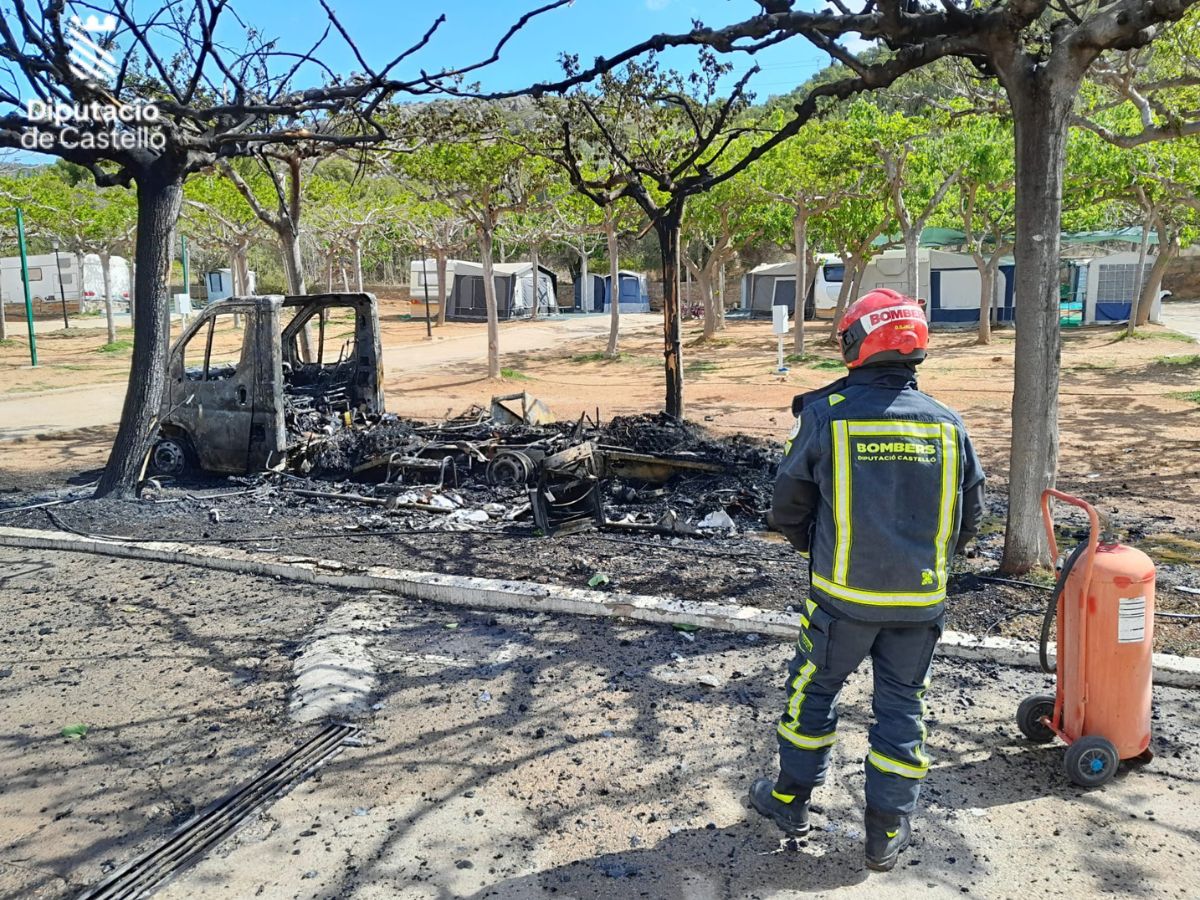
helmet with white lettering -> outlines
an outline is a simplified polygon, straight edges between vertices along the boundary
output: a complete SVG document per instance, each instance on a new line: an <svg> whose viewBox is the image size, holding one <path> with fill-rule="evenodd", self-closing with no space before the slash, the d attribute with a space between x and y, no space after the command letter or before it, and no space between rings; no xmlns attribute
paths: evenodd
<svg viewBox="0 0 1200 900"><path fill-rule="evenodd" d="M897 362L916 364L925 359L928 342L928 324L924 311L917 302L892 290L884 288L872 290L847 308L838 328L838 342L847 367L853 369L868 365Z"/></svg>

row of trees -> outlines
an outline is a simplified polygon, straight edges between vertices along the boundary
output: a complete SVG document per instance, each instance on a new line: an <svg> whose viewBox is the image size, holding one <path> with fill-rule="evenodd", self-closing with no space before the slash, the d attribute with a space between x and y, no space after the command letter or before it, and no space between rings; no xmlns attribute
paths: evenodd
<svg viewBox="0 0 1200 900"><path fill-rule="evenodd" d="M122 3L113 10L118 37L128 37L135 50L111 86L88 83L69 67L60 0L14 0L16 18L0 23L0 58L15 88L1 89L0 146L17 146L31 128L47 151L87 167L100 185L136 184L138 204L136 356L122 426L99 493L133 490L162 392L161 336L170 241L190 174L211 171L246 181L235 160L251 159L272 183L268 204L241 190L256 217L278 236L291 283L299 283L304 165L333 149L362 151L405 178L421 201L451 208L475 233L488 265L499 225L527 215L561 183L558 173L606 219L634 205L657 240L663 271L666 412L684 414L677 288L683 247L688 268L707 278L736 245L729 231L768 226L740 213L738 179L757 179L781 155L830 129L831 155L804 156L803 166L820 176L796 185L765 181L789 226L804 284L810 245L834 246L855 270L870 252L871 238L895 227L906 244L952 200L969 213L985 263L1010 234L1017 263L1017 358L1006 570L1020 570L1043 558L1037 504L1041 488L1053 482L1057 459L1058 269L1069 126L1075 121L1112 146L1130 149L1197 132L1194 20L1171 30L1197 0L999 0L991 4L879 0L856 12L838 0L815 12L796 10L791 0L757 0L748 19L728 26L657 35L586 67L567 57L561 79L484 97L463 83L467 75L496 57L525 22L569 3L550 2L519 19L485 61L400 80L392 72L427 45L437 27L385 65L372 67L328 8L330 30L349 45L361 69L348 77L321 68L318 49L289 54L251 32L242 51L213 36L228 4L191 0L192 14L140 20ZM154 103L164 116L153 147L79 146L61 125L40 123L21 111L22 84L44 100ZM762 116L752 105L748 87L753 68L729 90L725 53L746 52L803 39L829 55L836 65ZM985 174L972 182L969 160L922 159L939 138L926 128L934 109L954 123L971 113L989 113L999 140L1011 121L1012 153L978 161ZM839 104L861 93L906 86L930 115L898 117L892 107L842 109ZM1155 162L1153 185L1134 191L1146 220L1168 233L1171 214L1152 212L1152 200L1179 172ZM685 77L661 72L654 63L655 52L680 45L700 48L699 65ZM495 102L392 106L393 97L436 92ZM1012 162L1012 229L998 225L1006 189L1005 157ZM320 87L298 90L293 85L307 64L319 72ZM853 54L841 40L855 34L873 49ZM884 128L884 135L851 131L849 142L837 128ZM494 302L489 302L489 331L496 335ZM111 127L91 122L94 135Z"/></svg>
<svg viewBox="0 0 1200 900"><path fill-rule="evenodd" d="M361 290L367 281L404 278L395 261L428 252L438 277L440 321L445 317L446 260L454 255L520 256L564 266L586 285L589 270L604 259L615 269L625 246L647 227L647 216L630 198L596 199L575 189L555 160L563 104L545 100L540 106L474 109L475 132L463 138L464 105L425 114L421 127L446 132L450 141L357 162L310 145L299 152L228 163L185 184L181 226L207 263L231 268L236 293L247 292L252 249L261 274L280 289L299 294L315 283L323 289ZM811 284L817 251L837 253L848 263L839 306L857 295L858 278L885 235L906 249L908 292L918 294L915 244L927 225L959 229L981 273L983 310L990 309L997 268L1013 248L1015 201L1011 122L1002 117L974 112L963 100L908 112L910 85L861 99L808 125L755 166L691 200L681 221L681 264L694 279L705 307L705 337L724 327L724 279L729 265L790 249L797 260L797 284ZM1063 211L1072 230L1093 230L1134 225L1157 237L1158 250L1135 321L1143 325L1170 260L1200 234L1200 208L1193 185L1200 183L1200 141L1176 140L1123 147L1100 132L1122 126L1131 110L1119 107L1081 119L1068 145ZM130 255L137 211L128 192L98 190L78 167L61 165L0 181L0 193L29 210L34 236L56 241L68 252ZM616 96L646 93L634 80L658 76L648 67L608 79ZM673 111L638 103L643 127L659 135ZM745 111L744 120L770 132L781 127L779 113L759 107ZM796 319L793 353L806 352L803 319ZM619 312L614 310L608 353L618 353ZM979 341L989 342L992 316L980 315ZM499 372L499 347L493 340L488 364ZM613 180L613 168L588 173L593 180Z"/></svg>

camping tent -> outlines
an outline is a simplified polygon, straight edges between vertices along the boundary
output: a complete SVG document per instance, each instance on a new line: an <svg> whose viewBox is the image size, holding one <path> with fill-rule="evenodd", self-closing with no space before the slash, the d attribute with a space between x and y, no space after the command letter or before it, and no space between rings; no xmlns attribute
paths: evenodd
<svg viewBox="0 0 1200 900"><path fill-rule="evenodd" d="M579 280L574 281L574 294L575 310L582 312L600 312L605 309L607 293L607 282L604 276L593 272L589 274L588 278L591 283L591 293L590 302L586 309L582 297L583 282Z"/></svg>
<svg viewBox="0 0 1200 900"><path fill-rule="evenodd" d="M1071 293L1076 301L1081 301L1082 323L1087 325L1127 322L1130 317L1136 286L1139 253L1135 251L1120 251L1082 260L1072 261ZM1155 254L1148 254L1145 260L1142 285L1147 282L1156 258ZM1158 322L1161 305L1161 293L1151 306L1150 319Z"/></svg>
<svg viewBox="0 0 1200 900"><path fill-rule="evenodd" d="M787 306L790 318L794 313L796 264L793 260L780 263L769 263L758 266L742 277L742 297L740 307L754 317L772 315L772 307L776 305ZM829 315L835 307L845 268L838 258L823 253L817 257L813 283L810 287L804 317L811 320L817 314Z"/></svg>
<svg viewBox="0 0 1200 900"><path fill-rule="evenodd" d="M534 280L531 262L494 264L493 270L498 316L501 320L530 317L533 313L534 295ZM447 319L461 321L483 321L487 318L482 265L477 263L456 262L451 291L447 301ZM537 298L539 315L556 313L558 309L556 296L557 279L553 272L544 266L539 266Z"/></svg>
<svg viewBox="0 0 1200 900"><path fill-rule="evenodd" d="M922 248L918 253L918 297L925 299L930 323L948 326L979 323L980 276L971 255ZM772 305L786 305L792 312L794 304L795 263L761 265L743 277L743 307L753 316L770 316ZM806 317L833 312L846 268L837 257L823 255L818 258L814 282L809 295ZM857 285L857 297L877 287L905 291L905 254L902 248L879 252L866 266ZM1001 265L993 298L998 304L998 319L1003 322L1011 321L1013 313L1013 266L1010 260Z"/></svg>
<svg viewBox="0 0 1200 900"><path fill-rule="evenodd" d="M918 298L926 301L927 316L931 324L947 326L968 326L978 324L981 298L981 275L971 255L922 248L918 252ZM906 292L906 256L903 249L893 249L877 254L865 267L857 287L858 297L876 288L888 288L901 292ZM1014 297L1014 267L1011 260L1001 263L993 293L993 301L999 322L1012 322Z"/></svg>
<svg viewBox="0 0 1200 900"><path fill-rule="evenodd" d="M644 312L650 312L650 302L647 279L644 274L626 270L618 270L619 293L619 311L633 313ZM604 309L608 310L612 301L611 275L605 277Z"/></svg>

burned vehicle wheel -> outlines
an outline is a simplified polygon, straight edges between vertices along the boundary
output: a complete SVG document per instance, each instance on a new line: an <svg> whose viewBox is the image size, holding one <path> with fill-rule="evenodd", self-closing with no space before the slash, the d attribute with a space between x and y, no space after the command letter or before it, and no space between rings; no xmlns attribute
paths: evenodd
<svg viewBox="0 0 1200 900"><path fill-rule="evenodd" d="M191 451L186 438L178 435L162 436L155 444L151 452L149 468L152 474L179 477L186 473L191 467Z"/></svg>

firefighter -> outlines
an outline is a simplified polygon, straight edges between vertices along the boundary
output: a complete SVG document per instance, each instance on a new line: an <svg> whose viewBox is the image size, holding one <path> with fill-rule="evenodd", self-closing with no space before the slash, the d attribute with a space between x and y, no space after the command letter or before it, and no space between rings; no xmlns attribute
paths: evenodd
<svg viewBox="0 0 1200 900"><path fill-rule="evenodd" d="M786 704L777 726L780 761L779 779L758 778L750 788L749 803L791 836L808 832L810 792L825 781L832 747L837 739L837 699L846 679L869 654L874 672L873 723L866 760L865 856L870 869L889 871L910 840L910 820L931 761L926 751L925 700L934 648L942 632L949 561L977 532L983 509L984 475L959 415L917 389L916 367L925 357L929 331L922 307L892 290L873 290L848 308L836 332L848 375L825 388L794 398L796 420L775 483L772 515L775 526L809 562L811 587L801 615L801 632L786 683Z"/></svg>

